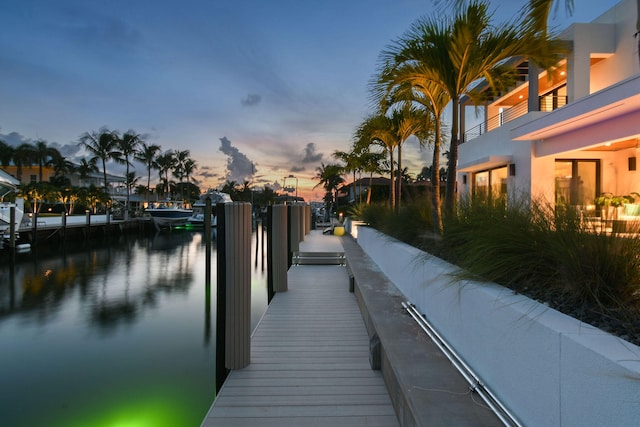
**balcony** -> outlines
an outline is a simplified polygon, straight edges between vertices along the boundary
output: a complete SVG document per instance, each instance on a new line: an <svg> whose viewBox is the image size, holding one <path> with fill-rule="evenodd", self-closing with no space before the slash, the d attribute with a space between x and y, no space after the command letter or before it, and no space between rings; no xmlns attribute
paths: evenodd
<svg viewBox="0 0 640 427"><path fill-rule="evenodd" d="M500 113L473 127L463 133L460 143L468 142L492 130L502 126L509 122L514 120L528 113L528 99L503 110ZM539 111L546 112L551 112L567 104L567 96L544 95L539 97Z"/></svg>

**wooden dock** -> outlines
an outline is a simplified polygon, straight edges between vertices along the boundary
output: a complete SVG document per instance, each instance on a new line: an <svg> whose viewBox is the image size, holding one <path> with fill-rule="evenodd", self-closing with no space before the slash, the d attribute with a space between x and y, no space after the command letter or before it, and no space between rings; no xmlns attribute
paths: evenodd
<svg viewBox="0 0 640 427"><path fill-rule="evenodd" d="M288 291L276 294L251 339L251 362L248 367L231 372L203 422L201 427L240 426L399 426L398 421L380 371L371 370L369 359L369 339L354 294L349 292L349 277L344 265L293 265L288 273ZM313 231L300 246L300 252L343 253L340 238Z"/></svg>

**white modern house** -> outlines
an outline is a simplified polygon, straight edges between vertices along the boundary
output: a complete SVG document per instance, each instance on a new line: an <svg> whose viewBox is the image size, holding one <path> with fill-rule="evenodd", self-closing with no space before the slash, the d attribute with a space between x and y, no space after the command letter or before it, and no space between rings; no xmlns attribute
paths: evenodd
<svg viewBox="0 0 640 427"><path fill-rule="evenodd" d="M507 93L498 94L480 109L484 112L479 124L472 123L472 106L461 107L462 142L460 146L457 182L460 197L475 195L495 197L542 197L549 202L573 205L587 211L595 209L594 199L601 194L624 195L640 191L640 173L636 159L640 154L640 64L636 32L637 0L623 0L590 23L574 23L561 33L560 38L569 42L570 52L551 74L536 69L524 60L518 66L521 81Z"/></svg>

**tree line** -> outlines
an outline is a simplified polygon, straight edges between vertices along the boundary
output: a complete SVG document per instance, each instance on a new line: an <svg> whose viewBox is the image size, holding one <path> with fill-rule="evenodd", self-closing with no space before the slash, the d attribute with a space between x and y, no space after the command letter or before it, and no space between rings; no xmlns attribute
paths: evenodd
<svg viewBox="0 0 640 427"><path fill-rule="evenodd" d="M38 181L20 185L19 192L32 204L32 208L36 213L44 200L54 200L64 204L68 213L73 212L74 207L79 203L94 210L100 205L107 207L111 204L108 187L107 163L112 162L125 165L126 169L124 184L126 188L126 197L125 210L129 207L130 195L133 189L137 194L154 195L165 197L197 198L201 190L195 184L194 174L197 169L197 162L191 158L189 150L169 150L163 151L160 145L147 143L143 136L133 130L122 133L103 127L98 130L83 133L78 140L78 146L84 149L89 155L75 164L65 159L58 149L49 145L45 140L38 140L33 143L23 143L14 147L0 140L0 166L16 166L16 178L22 182L24 167L38 167ZM146 185L138 184L140 178L132 168L134 159L146 166ZM95 173L102 173L103 186L97 189L95 185L85 185L88 179ZM43 179L43 171L44 167L52 167L53 175L47 183ZM154 170L158 172L159 183L152 190L151 185L151 175ZM70 176L77 173L80 186L72 186Z"/></svg>
<svg viewBox="0 0 640 427"><path fill-rule="evenodd" d="M443 234L443 217L453 218L455 213L457 168L460 125L459 113L462 99L467 97L475 107L483 105L490 95L505 92L516 82L517 70L510 60L518 58L529 61L541 69L550 70L567 54L566 46L547 29L547 21L553 0L530 0L520 15L507 22L494 24L488 1L444 0L440 3L453 5L454 15L444 16L440 13L418 19L403 35L389 43L380 55L376 71L370 83L370 96L374 110L356 127L350 150L334 152L334 156L340 163L320 166L317 177L328 192L336 192L339 185L343 183L342 173L353 173L362 172L374 173L389 172L390 192L389 204L393 211L399 210L402 188L402 145L412 136L416 137L421 146L432 149L432 160L429 179L432 183L430 199L434 232ZM445 170L440 166L443 155L443 148L447 149ZM483 79L489 88L483 91L477 83ZM440 182L444 182L444 198L440 193ZM447 108L450 113L450 123L445 123Z"/></svg>

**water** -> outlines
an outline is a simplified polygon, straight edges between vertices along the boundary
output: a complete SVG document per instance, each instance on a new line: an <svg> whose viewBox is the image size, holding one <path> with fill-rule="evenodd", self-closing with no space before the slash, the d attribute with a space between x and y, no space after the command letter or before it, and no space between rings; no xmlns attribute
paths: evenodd
<svg viewBox="0 0 640 427"><path fill-rule="evenodd" d="M22 256L13 268L3 259L0 272L0 425L15 427L49 426L54 427L164 427L199 426L215 396L215 241L212 256L211 310L207 310L205 286L205 249L202 232L174 230L153 236L114 236L109 243L92 244L90 248L73 251L69 249L48 254L39 249L38 256ZM266 309L266 270L261 253L255 254L256 234L263 238L259 228L253 235L252 266L252 321L254 328Z"/></svg>

